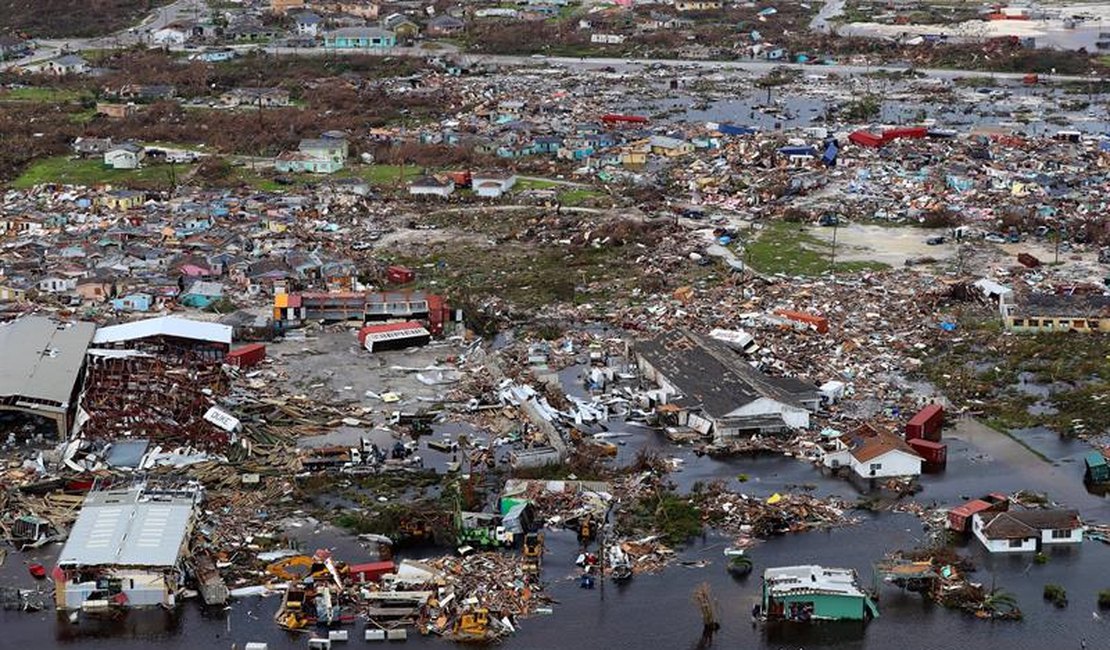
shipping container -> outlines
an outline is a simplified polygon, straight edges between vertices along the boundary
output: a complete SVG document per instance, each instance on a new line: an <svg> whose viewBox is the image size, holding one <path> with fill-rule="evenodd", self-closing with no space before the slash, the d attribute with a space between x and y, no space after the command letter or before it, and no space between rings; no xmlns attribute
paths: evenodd
<svg viewBox="0 0 1110 650"><path fill-rule="evenodd" d="M927 471L938 471L944 469L946 465L947 445L923 439L913 439L908 441L909 446L919 455L925 460L924 466Z"/></svg>
<svg viewBox="0 0 1110 650"><path fill-rule="evenodd" d="M897 139L919 139L927 137L928 133L928 129L924 127L899 127L885 130L882 135L883 142L887 143Z"/></svg>
<svg viewBox="0 0 1110 650"><path fill-rule="evenodd" d="M917 413L907 424L905 428L905 437L907 441L915 439L924 439L939 442L941 438L941 429L943 425L943 408L937 404L930 404Z"/></svg>
<svg viewBox="0 0 1110 650"><path fill-rule="evenodd" d="M776 310L774 314L784 318L798 322L806 323L813 326L818 333L824 334L828 332L828 320L824 317L801 312L786 310Z"/></svg>
<svg viewBox="0 0 1110 650"><path fill-rule="evenodd" d="M455 184L456 188L467 188L471 187L472 181L472 175L470 171L451 171L446 174Z"/></svg>
<svg viewBox="0 0 1110 650"><path fill-rule="evenodd" d="M948 529L961 532L968 532L971 520L974 515L985 512L998 512L1007 511L1009 506L1009 498L1005 495L998 493L991 493L979 499L975 499L949 510L946 525Z"/></svg>
<svg viewBox="0 0 1110 650"><path fill-rule="evenodd" d="M849 141L860 146L876 148L882 146L884 142L882 137L866 131L861 130L852 133L848 136Z"/></svg>
<svg viewBox="0 0 1110 650"><path fill-rule="evenodd" d="M381 561L351 565L348 568L349 579L355 583L378 582L382 576L388 573L393 573L395 569L395 564L391 561Z"/></svg>
<svg viewBox="0 0 1110 650"><path fill-rule="evenodd" d="M266 358L266 346L261 343L253 343L236 348L232 350L227 354L226 361L229 365L242 368L251 367L258 364Z"/></svg>
<svg viewBox="0 0 1110 650"><path fill-rule="evenodd" d="M415 272L407 267L398 265L394 265L387 268L386 278L389 283L398 285L407 284L415 280Z"/></svg>

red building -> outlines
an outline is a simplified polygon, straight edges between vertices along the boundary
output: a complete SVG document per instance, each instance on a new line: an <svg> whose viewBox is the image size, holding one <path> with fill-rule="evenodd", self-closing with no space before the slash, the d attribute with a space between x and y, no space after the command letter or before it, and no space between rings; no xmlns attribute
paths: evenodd
<svg viewBox="0 0 1110 650"><path fill-rule="evenodd" d="M938 404L930 404L917 413L907 424L905 428L905 437L907 441L920 438L938 443L941 438L941 429L943 425L943 408Z"/></svg>

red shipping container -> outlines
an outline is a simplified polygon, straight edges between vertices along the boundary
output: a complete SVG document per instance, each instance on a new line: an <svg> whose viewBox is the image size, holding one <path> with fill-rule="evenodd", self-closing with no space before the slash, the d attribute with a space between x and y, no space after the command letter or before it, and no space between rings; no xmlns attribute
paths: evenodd
<svg viewBox="0 0 1110 650"><path fill-rule="evenodd" d="M908 441L909 446L919 455L925 460L926 467L932 469L940 469L946 466L947 445L921 439L913 439Z"/></svg>
<svg viewBox="0 0 1110 650"><path fill-rule="evenodd" d="M901 138L914 139L926 138L928 134L928 129L924 127L900 127L890 129L884 132L881 139L886 142Z"/></svg>
<svg viewBox="0 0 1110 650"><path fill-rule="evenodd" d="M356 583L378 582L384 574L395 572L395 564L391 561L381 561L352 565L348 566L348 573L350 580Z"/></svg>
<svg viewBox="0 0 1110 650"><path fill-rule="evenodd" d="M387 281L392 284L407 284L415 280L415 272L404 266L395 265L387 267Z"/></svg>
<svg viewBox="0 0 1110 650"><path fill-rule="evenodd" d="M905 428L905 437L907 441L915 439L924 439L939 442L941 438L941 429L943 425L943 408L937 404L930 404L917 413L907 424Z"/></svg>
<svg viewBox="0 0 1110 650"><path fill-rule="evenodd" d="M775 314L784 318L813 325L818 333L824 334L828 332L828 323L827 318L806 313L787 310L775 310Z"/></svg>
<svg viewBox="0 0 1110 650"><path fill-rule="evenodd" d="M242 368L249 367L256 365L266 358L266 346L261 343L253 343L231 350L227 355L226 360L229 365Z"/></svg>
<svg viewBox="0 0 1110 650"><path fill-rule="evenodd" d="M852 133L848 137L849 141L855 144L866 147L881 147L884 142L883 138L867 131L860 130Z"/></svg>

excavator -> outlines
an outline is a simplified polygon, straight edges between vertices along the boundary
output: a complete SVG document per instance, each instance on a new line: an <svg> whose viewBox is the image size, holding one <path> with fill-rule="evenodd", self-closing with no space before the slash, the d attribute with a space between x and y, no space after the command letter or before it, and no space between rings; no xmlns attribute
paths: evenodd
<svg viewBox="0 0 1110 650"><path fill-rule="evenodd" d="M542 562L544 547L544 541L542 533L527 533L524 538L522 547L523 569L526 573L533 574L539 573Z"/></svg>

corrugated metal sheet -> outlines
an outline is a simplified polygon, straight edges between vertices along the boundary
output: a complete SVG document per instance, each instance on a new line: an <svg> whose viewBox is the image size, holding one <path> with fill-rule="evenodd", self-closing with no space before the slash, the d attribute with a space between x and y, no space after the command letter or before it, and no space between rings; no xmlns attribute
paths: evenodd
<svg viewBox="0 0 1110 650"><path fill-rule="evenodd" d="M97 331L92 341L94 345L122 342L157 336L167 336L208 341L230 345L232 338L232 326L199 321L171 316L166 316L101 328Z"/></svg>
<svg viewBox="0 0 1110 650"><path fill-rule="evenodd" d="M180 497L148 497L139 487L125 490L113 490L89 493L58 560L58 566L112 566L172 567L177 563L179 551L190 528L194 507L191 499Z"/></svg>

